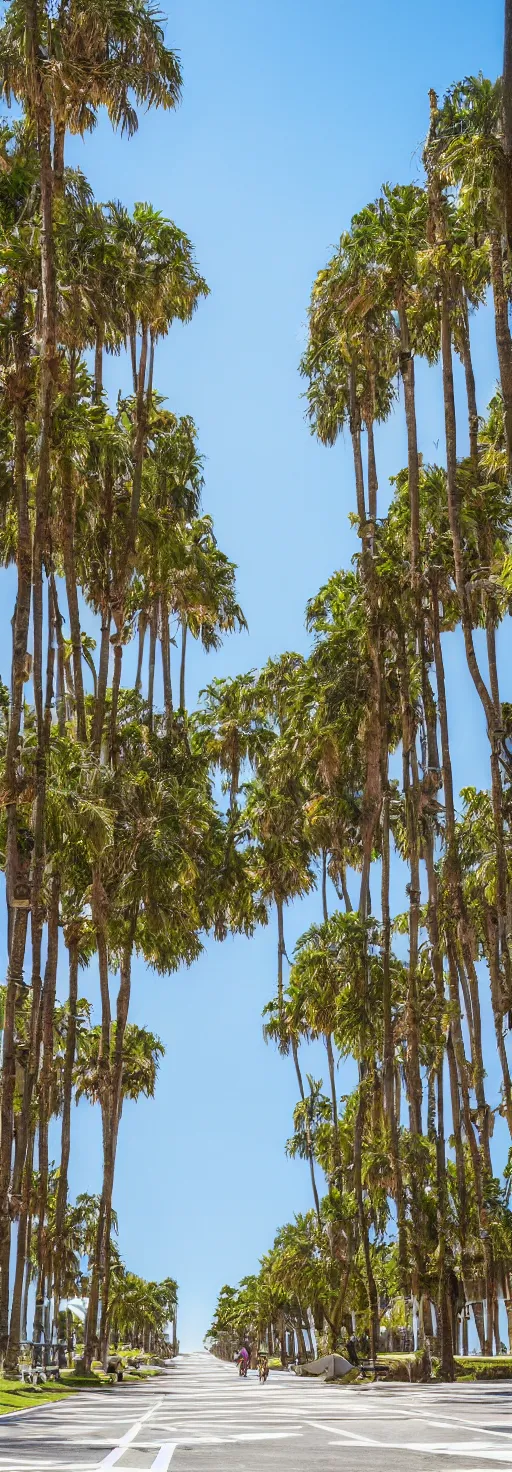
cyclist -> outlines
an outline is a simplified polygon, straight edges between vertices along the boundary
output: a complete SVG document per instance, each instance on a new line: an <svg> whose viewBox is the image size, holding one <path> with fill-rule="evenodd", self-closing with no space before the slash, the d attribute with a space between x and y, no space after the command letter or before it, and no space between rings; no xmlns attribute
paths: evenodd
<svg viewBox="0 0 512 1472"><path fill-rule="evenodd" d="M258 1357L258 1366L260 1382L264 1383L268 1377L269 1371L268 1357L266 1351L260 1351Z"/></svg>
<svg viewBox="0 0 512 1472"><path fill-rule="evenodd" d="M236 1358L236 1362L239 1366L239 1372L240 1376L246 1377L249 1361L249 1355L245 1346L242 1346Z"/></svg>

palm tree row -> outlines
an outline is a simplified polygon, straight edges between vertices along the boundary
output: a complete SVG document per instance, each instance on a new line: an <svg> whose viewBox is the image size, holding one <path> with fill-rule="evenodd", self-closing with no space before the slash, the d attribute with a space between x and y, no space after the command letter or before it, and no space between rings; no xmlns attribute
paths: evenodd
<svg viewBox="0 0 512 1472"><path fill-rule="evenodd" d="M491 1142L497 1117L512 1131L512 1091L508 1036L512 1011L512 892L510 712L497 655L497 630L506 636L511 587L512 340L509 322L511 269L508 221L510 158L506 150L504 84L477 77L453 86L441 104L432 92L423 182L384 188L379 198L355 215L336 252L314 282L302 368L311 430L329 446L348 428L354 463L354 522L360 543L350 572L335 573L307 607L312 644L308 657L287 654L244 681L210 688L204 717L210 750L235 794L231 812L234 847L245 853L261 903L276 906L278 939L277 994L266 1009L265 1032L294 1063L299 1093L291 1151L309 1161L314 1211L289 1232L304 1237L295 1276L285 1282L314 1313L317 1270L323 1274L322 1309L335 1348L344 1314L359 1309L362 1277L372 1352L379 1345L379 1257L396 1237L397 1291L419 1307L419 1336L437 1335L443 1375L453 1378L463 1301L472 1303L482 1351L500 1348L499 1300L512 1309L508 1171L499 1176ZM488 785L466 787L459 800L454 786L446 651L457 633L488 736ZM428 463L419 448L416 362L441 371L444 413L444 463ZM488 302L501 378L485 418L478 413L470 331L473 313ZM403 411L408 460L381 501L374 428ZM284 924L285 906L320 883L322 915L299 940L288 970ZM314 1038L324 1043L328 1085L303 1074L301 1046ZM496 1054L489 1078L481 1017L489 997ZM357 1087L339 1095L338 1065L350 1057L357 1066ZM404 913L392 914L391 880L403 873ZM253 773L237 798L240 763L249 760ZM455 359L460 360L465 393L455 396ZM311 1269L310 1287L298 1289L302 1259ZM328 1188L322 1200L318 1171Z"/></svg>
<svg viewBox="0 0 512 1472"><path fill-rule="evenodd" d="M0 127L1 400L0 409L1 549L8 587L15 585L11 666L1 687L2 829L8 932L0 1106L0 1354L7 1374L17 1374L28 1282L36 1263L33 1338L38 1341L68 1290L65 1245L73 1212L68 1191L73 1099L85 1095L99 1106L104 1158L89 1259L85 1365L99 1352L106 1361L111 1323L113 1191L118 1137L124 1098L152 1093L161 1042L129 1021L133 953L159 972L170 972L198 956L202 933L252 926L252 892L242 873L229 873L226 824L214 801L209 759L194 742L186 707L186 634L215 650L225 632L245 624L236 596L234 566L217 545L210 516L201 513L203 470L193 420L173 414L156 387L158 345L176 321L187 323L208 291L186 233L147 204L137 204L131 214L119 203L97 203L84 175L65 162L68 136L90 132L104 108L114 128L133 134L139 106L176 107L181 89L180 63L166 43L160 16L148 0L74 0L56 10L50 0L10 0L0 32L0 73L5 103L16 102L16 122L7 113ZM106 355L126 355L130 386L112 408L103 387ZM99 980L99 1021L81 999L81 971L93 965ZM56 1174L51 1159L56 1115L61 1119ZM56 979L68 972L68 1001L58 1000ZM137 669L126 652L138 637Z"/></svg>
<svg viewBox="0 0 512 1472"><path fill-rule="evenodd" d="M110 1299L110 1331L113 1345L116 1349L120 1342L135 1350L140 1350L152 1354L166 1352L168 1348L168 1325L173 1324L173 1342L171 1348L176 1349L177 1286L173 1279L166 1279L162 1283L148 1282L134 1274L126 1271L121 1263L116 1263L116 1270L113 1277Z"/></svg>

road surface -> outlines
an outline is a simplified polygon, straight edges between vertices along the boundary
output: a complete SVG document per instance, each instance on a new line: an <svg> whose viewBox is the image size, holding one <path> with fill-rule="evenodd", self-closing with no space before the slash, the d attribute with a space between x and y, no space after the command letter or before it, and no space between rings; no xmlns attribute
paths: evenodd
<svg viewBox="0 0 512 1472"><path fill-rule="evenodd" d="M146 1383L128 1384L111 1391L84 1392L61 1403L0 1420L0 1472L104 1472L115 1467L117 1472L220 1472L354 1472L431 1472L435 1467L450 1472L491 1472L501 1467L512 1469L512 1383L449 1386L364 1385L348 1388L327 1386L275 1371L262 1386L255 1371L242 1381L234 1368L201 1354L180 1357L166 1375Z"/></svg>

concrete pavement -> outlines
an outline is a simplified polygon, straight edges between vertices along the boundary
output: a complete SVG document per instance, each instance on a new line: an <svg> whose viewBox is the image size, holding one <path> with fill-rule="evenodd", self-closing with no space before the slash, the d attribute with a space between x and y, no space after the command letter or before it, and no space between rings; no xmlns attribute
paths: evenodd
<svg viewBox="0 0 512 1472"><path fill-rule="evenodd" d="M15 1418L0 1419L0 1472L104 1472L115 1467L120 1472L255 1472L312 1472L424 1472L441 1467L450 1472L491 1472L501 1467L512 1469L512 1383L421 1387L374 1385L332 1387L272 1371L266 1385L260 1385L255 1371L242 1381L234 1367L222 1364L203 1353L180 1357L166 1376L142 1384L121 1386L112 1391L89 1392Z"/></svg>

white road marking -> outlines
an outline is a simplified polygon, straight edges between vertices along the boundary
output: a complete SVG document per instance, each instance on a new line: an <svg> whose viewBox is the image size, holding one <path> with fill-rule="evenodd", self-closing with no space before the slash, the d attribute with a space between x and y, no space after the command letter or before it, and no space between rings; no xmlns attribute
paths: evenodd
<svg viewBox="0 0 512 1472"><path fill-rule="evenodd" d="M135 1421L118 1443L101 1463L97 1467L96 1472L101 1472L101 1469L105 1469L113 1466L121 1459L125 1450L134 1440L138 1434L144 1422L148 1421L155 1412L163 1403L163 1396L155 1405L150 1407L148 1411L139 1420Z"/></svg>
<svg viewBox="0 0 512 1472"><path fill-rule="evenodd" d="M382 1447L386 1444L368 1437L364 1437L355 1433L334 1426L308 1421L307 1424L312 1427L339 1436L344 1436L350 1441L367 1446L378 1446Z"/></svg>
<svg viewBox="0 0 512 1472"><path fill-rule="evenodd" d="M189 1446L196 1445L214 1445L271 1440L279 1440L295 1438L301 1438L302 1432L258 1432L254 1433L237 1433L223 1437L215 1436L183 1436L176 1438L174 1446L183 1445Z"/></svg>
<svg viewBox="0 0 512 1472"><path fill-rule="evenodd" d="M495 1443L472 1441L445 1443L379 1441L369 1437L364 1437L341 1428L310 1421L307 1423L316 1429L325 1431L337 1437L344 1437L348 1441L364 1446L377 1446L382 1449L412 1452L429 1455L458 1456L475 1453L483 1454L488 1460L503 1462L512 1467L512 1449L506 1447L498 1448ZM330 1446L339 1445L340 1441L329 1441Z"/></svg>
<svg viewBox="0 0 512 1472"><path fill-rule="evenodd" d="M471 1431L483 1432L487 1435L502 1437L512 1437L512 1429L508 1431L504 1430L497 1431L489 1427L483 1427L467 1421L457 1416L447 1416L442 1420L428 1415L417 1410L408 1410L384 1408L375 1419L385 1415L391 1419L395 1416L424 1422L430 1426L450 1428L458 1426Z"/></svg>
<svg viewBox="0 0 512 1472"><path fill-rule="evenodd" d="M177 1444L169 1442L162 1445L155 1459L152 1464L151 1472L167 1472Z"/></svg>

